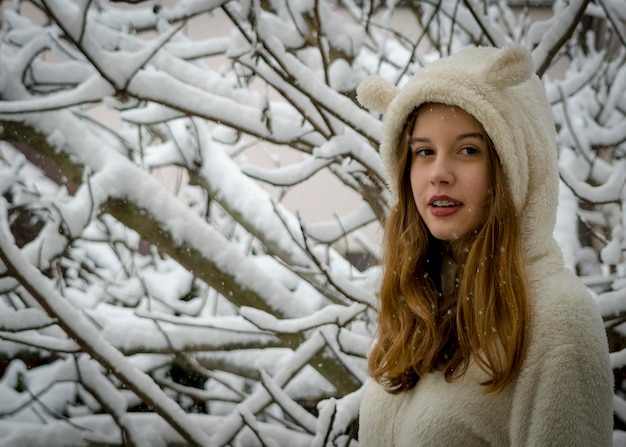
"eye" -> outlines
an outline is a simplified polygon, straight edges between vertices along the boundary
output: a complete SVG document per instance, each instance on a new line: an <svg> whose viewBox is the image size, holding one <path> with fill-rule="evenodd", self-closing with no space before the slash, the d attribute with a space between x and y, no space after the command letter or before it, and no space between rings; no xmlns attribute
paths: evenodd
<svg viewBox="0 0 626 447"><path fill-rule="evenodd" d="M433 149L425 148L418 148L414 150L413 151L413 157L418 158L424 158L426 157L434 154L434 150Z"/></svg>
<svg viewBox="0 0 626 447"><path fill-rule="evenodd" d="M463 147L460 152L461 153L465 155L476 155L480 153L480 150L476 148L471 146L466 146L468 147Z"/></svg>

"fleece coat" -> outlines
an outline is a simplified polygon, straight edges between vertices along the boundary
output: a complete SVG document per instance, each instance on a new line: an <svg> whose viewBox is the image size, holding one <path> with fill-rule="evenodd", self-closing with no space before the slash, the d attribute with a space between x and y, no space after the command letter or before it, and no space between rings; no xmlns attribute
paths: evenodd
<svg viewBox="0 0 626 447"><path fill-rule="evenodd" d="M424 103L441 103L457 106L474 116L482 125L492 141L507 178L521 222L524 254L529 283L531 312L527 355L518 377L499 392L487 393L481 383L486 377L484 372L471 363L465 375L449 384L439 372L424 375L412 390L398 395L389 394L373 380L367 383L361 407L359 440L362 447L472 446L558 446L603 447L612 444L612 376L604 327L591 296L575 275L564 267L561 251L553 237L558 193L558 177L554 122L542 83L533 72L531 55L525 48L513 45L501 49L480 47L466 49L423 68L401 89L376 76L365 78L357 90L359 100L365 107L385 114L381 152L392 193L397 196L394 166L401 162L399 139L408 116L413 109Z"/></svg>

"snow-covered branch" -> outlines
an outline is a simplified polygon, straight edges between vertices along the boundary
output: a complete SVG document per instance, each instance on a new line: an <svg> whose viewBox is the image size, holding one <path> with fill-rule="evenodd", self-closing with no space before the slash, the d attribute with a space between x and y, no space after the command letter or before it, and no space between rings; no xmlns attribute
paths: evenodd
<svg viewBox="0 0 626 447"><path fill-rule="evenodd" d="M0 445L221 445L358 446L355 434L363 383L367 380L367 353L375 331L380 227L392 203L378 152L382 128L380 116L357 105L355 88L365 76L376 73L401 86L426 63L470 45L502 45L515 41L530 48L554 112L562 182L561 202L555 235L564 248L567 263L592 291L606 322L617 379L624 377L626 341L626 164L626 26L626 6L622 0L556 0L551 8L512 7L505 1L458 0L407 2L174 0L166 2L98 0L25 0L2 3L0 38L0 191L3 203L0 278L0 390ZM625 383L616 383L616 418L623 420Z"/></svg>

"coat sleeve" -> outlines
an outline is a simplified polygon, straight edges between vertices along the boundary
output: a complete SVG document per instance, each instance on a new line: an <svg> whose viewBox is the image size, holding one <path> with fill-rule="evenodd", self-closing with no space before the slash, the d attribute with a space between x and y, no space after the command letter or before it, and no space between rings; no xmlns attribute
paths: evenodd
<svg viewBox="0 0 626 447"><path fill-rule="evenodd" d="M510 433L511 445L515 447L540 446L544 447L555 446L583 447L590 446L602 447L612 445L612 417L613 380L608 359L608 349L592 344L565 344L550 349L539 358L529 359L531 363L523 370L517 382L511 416Z"/></svg>

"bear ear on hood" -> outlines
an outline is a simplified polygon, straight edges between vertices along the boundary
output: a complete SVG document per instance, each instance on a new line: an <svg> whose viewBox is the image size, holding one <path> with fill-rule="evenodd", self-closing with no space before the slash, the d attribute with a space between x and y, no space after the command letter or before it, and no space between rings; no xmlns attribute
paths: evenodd
<svg viewBox="0 0 626 447"><path fill-rule="evenodd" d="M357 99L361 105L370 110L381 113L385 113L390 103L397 94L399 89L389 82L377 75L371 75L362 80L357 88Z"/></svg>
<svg viewBox="0 0 626 447"><path fill-rule="evenodd" d="M533 63L531 53L524 47L517 45L511 45L498 52L487 65L483 71L484 80L489 84L499 89L503 89L518 85L530 78L533 73Z"/></svg>

